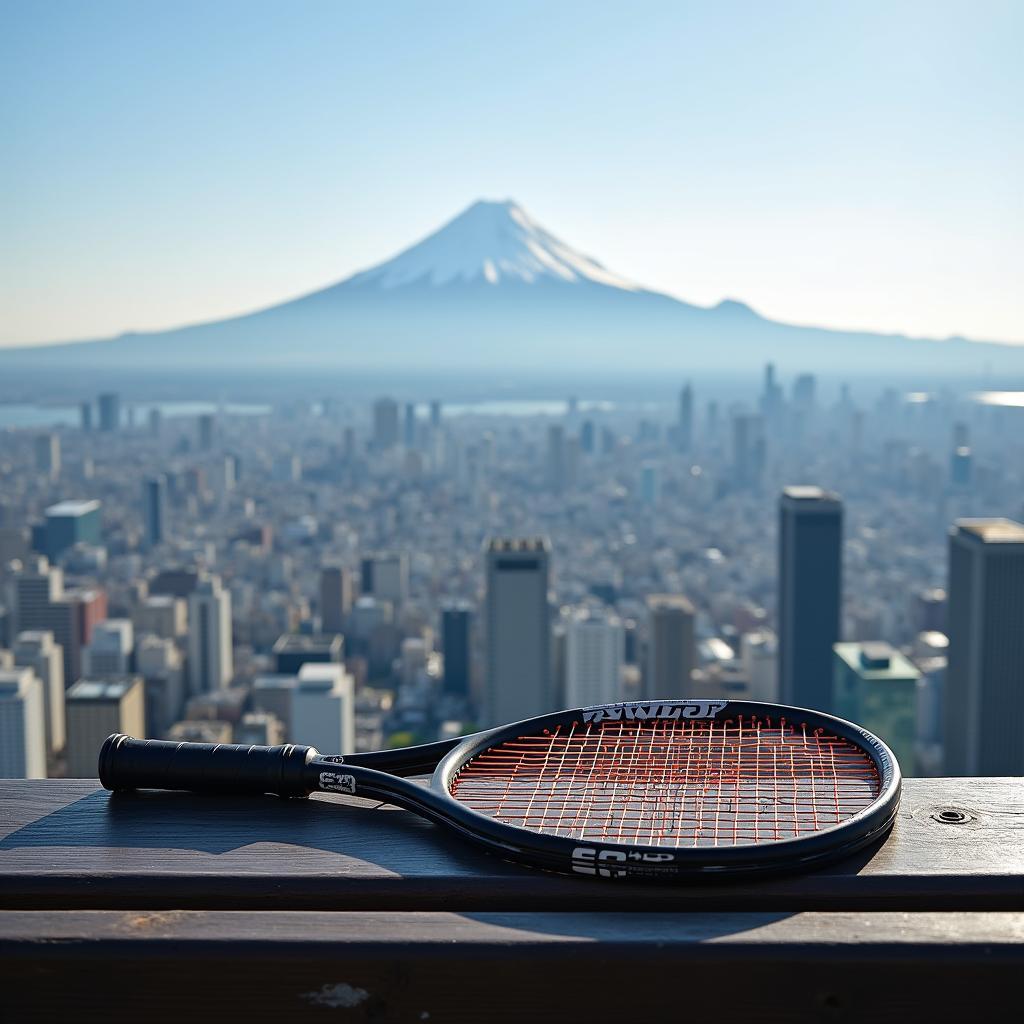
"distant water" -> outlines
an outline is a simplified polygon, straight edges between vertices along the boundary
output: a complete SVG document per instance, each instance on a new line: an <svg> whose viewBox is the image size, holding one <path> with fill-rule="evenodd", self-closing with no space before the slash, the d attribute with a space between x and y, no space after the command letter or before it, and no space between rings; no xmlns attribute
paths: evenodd
<svg viewBox="0 0 1024 1024"><path fill-rule="evenodd" d="M985 405L1024 408L1024 391L986 391L973 393L971 397L975 401Z"/></svg>
<svg viewBox="0 0 1024 1024"><path fill-rule="evenodd" d="M1024 408L1024 391L979 391L968 394L969 400L979 404L994 406ZM935 393L922 391L904 392L904 401L911 404L923 404L931 402L938 397Z"/></svg>
<svg viewBox="0 0 1024 1024"><path fill-rule="evenodd" d="M18 428L76 426L80 423L79 406L51 405L38 405L27 403L0 404L0 428ZM272 411L272 406L261 404L231 403L220 404L211 402L176 401L157 403L144 403L123 406L122 415L127 408L134 409L137 424L142 426L152 409L156 408L167 418L196 416L221 412L227 415L238 416L266 415Z"/></svg>
<svg viewBox="0 0 1024 1024"><path fill-rule="evenodd" d="M443 407L445 416L460 416L465 415L526 417L533 416L562 416L568 413L568 402L563 400L515 400L509 399L461 403L446 403ZM576 409L580 412L612 412L616 404L606 401L579 400ZM417 412L425 415L429 410L428 405L419 406Z"/></svg>

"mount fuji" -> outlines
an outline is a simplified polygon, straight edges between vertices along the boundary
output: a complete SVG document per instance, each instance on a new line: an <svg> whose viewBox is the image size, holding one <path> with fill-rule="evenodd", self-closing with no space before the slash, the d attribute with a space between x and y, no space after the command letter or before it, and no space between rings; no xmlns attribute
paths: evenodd
<svg viewBox="0 0 1024 1024"><path fill-rule="evenodd" d="M744 369L772 360L791 368L823 371L977 373L982 369L1024 373L1024 347L951 338L943 341L785 325L765 319L740 302L726 301L712 307L696 306L632 282L558 239L510 201L477 201L430 236L387 261L319 291L246 315L158 332L125 334L116 338L0 351L0 366L153 369L267 368L381 370L531 370L641 372Z"/></svg>

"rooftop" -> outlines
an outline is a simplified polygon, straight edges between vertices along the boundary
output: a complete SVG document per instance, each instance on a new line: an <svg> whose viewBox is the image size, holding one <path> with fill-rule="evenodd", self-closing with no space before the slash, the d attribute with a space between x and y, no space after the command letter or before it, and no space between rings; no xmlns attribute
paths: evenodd
<svg viewBox="0 0 1024 1024"><path fill-rule="evenodd" d="M531 538L494 538L490 539L487 546L488 550L492 552L511 553L544 552L548 551L550 546L548 540L543 537L535 537Z"/></svg>
<svg viewBox="0 0 1024 1024"><path fill-rule="evenodd" d="M301 652L315 650L330 650L343 645L343 638L341 634L283 634L274 642L273 653L290 652Z"/></svg>
<svg viewBox="0 0 1024 1024"><path fill-rule="evenodd" d="M840 495L815 485L792 485L783 488L783 499L791 502L812 504L821 503L831 506L840 504Z"/></svg>
<svg viewBox="0 0 1024 1024"><path fill-rule="evenodd" d="M1024 544L1024 525L1009 519L1003 518L979 519L961 519L956 521L953 531L963 534L968 534L978 539L984 544Z"/></svg>
<svg viewBox="0 0 1024 1024"><path fill-rule="evenodd" d="M843 642L834 645L835 654L845 662L848 667L864 679L870 681L898 681L915 680L919 678L920 673L913 663L897 650L886 643L878 642Z"/></svg>
<svg viewBox="0 0 1024 1024"><path fill-rule="evenodd" d="M46 508L45 513L47 517L79 517L100 509L101 503L97 500L65 500Z"/></svg>
<svg viewBox="0 0 1024 1024"><path fill-rule="evenodd" d="M66 697L67 701L78 700L105 701L119 701L140 681L134 677L112 680L92 680L84 679L80 680L67 690Z"/></svg>

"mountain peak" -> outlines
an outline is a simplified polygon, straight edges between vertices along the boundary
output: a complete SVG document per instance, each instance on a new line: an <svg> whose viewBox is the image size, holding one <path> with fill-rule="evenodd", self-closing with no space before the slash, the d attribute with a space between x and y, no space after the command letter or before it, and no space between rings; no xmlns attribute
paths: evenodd
<svg viewBox="0 0 1024 1024"><path fill-rule="evenodd" d="M430 236L391 259L349 279L345 285L389 289L412 285L440 286L461 283L478 283L493 286L511 282L532 284L542 282L597 285L629 291L639 291L638 286L608 271L598 262L575 250L543 228L513 199L497 200L479 199Z"/></svg>

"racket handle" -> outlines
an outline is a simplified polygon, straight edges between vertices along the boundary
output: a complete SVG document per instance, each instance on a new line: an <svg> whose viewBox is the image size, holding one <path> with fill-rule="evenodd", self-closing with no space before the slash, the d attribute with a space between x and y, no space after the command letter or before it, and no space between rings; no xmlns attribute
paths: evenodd
<svg viewBox="0 0 1024 1024"><path fill-rule="evenodd" d="M186 790L198 793L275 794L285 797L306 797L310 791L303 778L303 771L308 760L319 755L315 748L295 745L261 746L180 742L136 739L122 734L113 734L104 741L99 754L98 772L101 783L106 789L115 791L142 788Z"/></svg>

